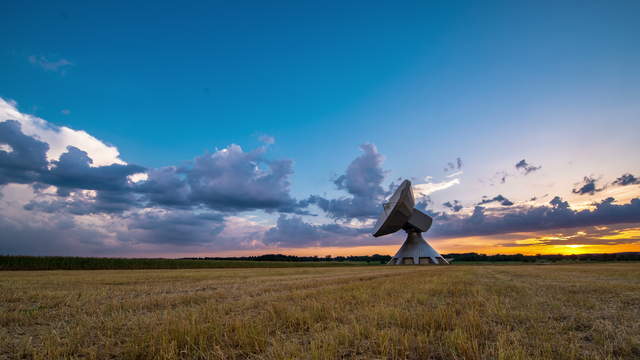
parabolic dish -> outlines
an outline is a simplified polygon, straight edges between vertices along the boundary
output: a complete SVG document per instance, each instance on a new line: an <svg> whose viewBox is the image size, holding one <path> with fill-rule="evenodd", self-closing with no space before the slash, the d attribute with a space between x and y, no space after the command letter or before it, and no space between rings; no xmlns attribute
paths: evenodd
<svg viewBox="0 0 640 360"><path fill-rule="evenodd" d="M384 211L380 216L375 226L373 236L377 237L393 233L402 229L404 225L412 216L415 203L410 181L404 180L396 190L387 203L383 205Z"/></svg>

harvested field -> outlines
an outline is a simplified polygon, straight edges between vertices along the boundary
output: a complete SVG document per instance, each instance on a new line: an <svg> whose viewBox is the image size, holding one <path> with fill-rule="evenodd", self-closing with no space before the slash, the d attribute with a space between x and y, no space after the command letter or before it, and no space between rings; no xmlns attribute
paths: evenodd
<svg viewBox="0 0 640 360"><path fill-rule="evenodd" d="M287 359L383 358L418 359L567 359L640 358L640 264L635 263L565 265L354 267L166 270L22 271L0 272L0 358L54 359L62 358L115 359Z"/></svg>

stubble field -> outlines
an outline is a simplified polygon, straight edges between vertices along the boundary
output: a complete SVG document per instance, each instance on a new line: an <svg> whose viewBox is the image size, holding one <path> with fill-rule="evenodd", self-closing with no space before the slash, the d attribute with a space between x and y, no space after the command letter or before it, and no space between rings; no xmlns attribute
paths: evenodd
<svg viewBox="0 0 640 360"><path fill-rule="evenodd" d="M55 359L64 358L113 359L334 359L338 358L463 359L640 359L640 263L618 264L479 266L440 266L241 269L50 271L0 272L0 358Z"/></svg>

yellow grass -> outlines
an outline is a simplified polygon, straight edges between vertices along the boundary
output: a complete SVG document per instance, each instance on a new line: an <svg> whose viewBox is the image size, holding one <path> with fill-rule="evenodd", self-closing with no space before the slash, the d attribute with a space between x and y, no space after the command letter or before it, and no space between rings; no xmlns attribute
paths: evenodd
<svg viewBox="0 0 640 360"><path fill-rule="evenodd" d="M177 359L297 359L375 358L442 359L590 359L640 358L640 264L620 264L487 266L460 266L245 269L0 272L0 358Z"/></svg>

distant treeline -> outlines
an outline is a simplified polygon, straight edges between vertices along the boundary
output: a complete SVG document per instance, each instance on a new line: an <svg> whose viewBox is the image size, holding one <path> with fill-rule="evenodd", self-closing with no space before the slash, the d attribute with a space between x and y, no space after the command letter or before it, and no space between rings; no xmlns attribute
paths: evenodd
<svg viewBox="0 0 640 360"><path fill-rule="evenodd" d="M480 254L471 252L473 253L455 253L442 255L448 259L452 259L456 262L548 262L571 261L640 261L640 252L631 252L600 254L586 254L564 255L524 255L520 254L508 255L501 254L491 255Z"/></svg>
<svg viewBox="0 0 640 360"><path fill-rule="evenodd" d="M640 261L640 252L632 252L605 254L556 255L527 255L519 254L507 255L503 254L489 255L470 252L472 253L458 253L444 254L443 257L447 259L453 259L455 263L466 262L547 262L570 261ZM279 254L265 254L267 255L240 257L216 257L194 258L186 258L191 260L248 261L258 261L307 262L356 262L377 263L386 264L392 257L389 255L382 255L376 254L369 256L339 256L333 257L329 255L323 257L313 256L298 256Z"/></svg>
<svg viewBox="0 0 640 360"><path fill-rule="evenodd" d="M386 264L392 257L388 255L354 256L298 256L278 254L266 254L268 255L241 257L214 257L171 259L157 258L106 258L72 257L4 256L0 256L0 270L88 270L111 269L179 269L214 268L312 267L341 266L375 265ZM561 255L524 255L520 254L510 255L489 255L473 253L456 253L442 255L447 259L453 259L453 264L476 263L535 263L558 262L599 261L640 261L640 252L626 252L624 253L601 254Z"/></svg>
<svg viewBox="0 0 640 360"><path fill-rule="evenodd" d="M254 261L229 258L224 260L204 259L176 259L154 258L94 258L90 257L24 256L0 256L0 270L106 270L129 269L187 269L210 268L267 268L290 267L324 267L347 266L368 265L364 262L350 261L346 262L332 261L315 261L311 262L295 261Z"/></svg>
<svg viewBox="0 0 640 360"><path fill-rule="evenodd" d="M222 260L227 261L231 260L248 261L271 261L294 262L355 262L378 263L385 264L393 258L389 255L382 255L376 254L368 256L339 256L333 257L329 255L323 257L313 256L298 256L279 254L264 254L266 255L241 257L215 257L193 258L186 258L184 259L199 260Z"/></svg>

